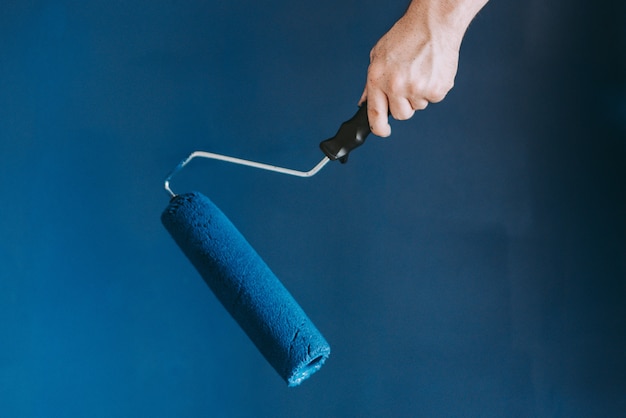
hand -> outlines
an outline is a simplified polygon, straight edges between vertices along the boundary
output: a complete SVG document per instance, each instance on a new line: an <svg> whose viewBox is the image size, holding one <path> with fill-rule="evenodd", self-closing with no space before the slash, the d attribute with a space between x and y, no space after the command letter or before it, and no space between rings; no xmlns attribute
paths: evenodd
<svg viewBox="0 0 626 418"><path fill-rule="evenodd" d="M441 102L453 86L458 66L459 51L463 35L470 21L486 1L478 0L469 0L455 8L444 8L439 0L414 0L406 14L381 38L371 51L366 85L359 104L367 100L371 132L378 136L385 137L390 135L391 129L388 120L389 113L397 120L405 120L411 118L416 110L425 109L429 103ZM466 7L468 3L481 4L478 9Z"/></svg>

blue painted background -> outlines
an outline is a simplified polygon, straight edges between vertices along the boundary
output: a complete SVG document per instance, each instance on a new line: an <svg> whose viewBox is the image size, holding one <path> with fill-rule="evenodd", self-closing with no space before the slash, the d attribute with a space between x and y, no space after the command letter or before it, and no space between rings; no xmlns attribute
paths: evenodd
<svg viewBox="0 0 626 418"><path fill-rule="evenodd" d="M618 417L626 408L626 11L622 1L491 2L473 23L464 42L456 86L446 100L393 127L391 139L369 138L344 167L336 162L309 180L208 161L193 162L173 183L175 191L201 190L219 205L291 291L332 345L333 354L322 370L298 388L288 389L219 304L161 225L158 217L169 201L161 185L166 174L191 151L201 149L306 170L322 158L317 146L353 114L364 83L370 48L402 13L407 2L334 0L272 1L4 1L0 6L0 331L0 415L4 417L461 417Z"/></svg>

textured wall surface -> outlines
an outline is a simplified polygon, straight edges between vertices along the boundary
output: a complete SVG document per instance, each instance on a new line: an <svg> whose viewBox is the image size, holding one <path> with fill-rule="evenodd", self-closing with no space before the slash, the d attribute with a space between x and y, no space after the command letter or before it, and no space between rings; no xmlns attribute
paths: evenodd
<svg viewBox="0 0 626 418"><path fill-rule="evenodd" d="M390 139L369 138L345 166L333 162L312 179L299 179L216 162L194 161L172 184L176 191L198 190L211 197L257 250L330 342L333 352L325 366L301 387L289 389L224 310L162 226L158 217L169 201L161 183L168 172L191 151L200 149L306 170L322 158L317 146L353 114L364 83L370 48L404 11L406 1L305 0L301 1L26 1L4 0L0 6L0 286L0 415L10 417L174 417L615 417L626 408L626 8L621 1L491 1L472 24L464 41L456 84L444 102L431 106L408 122L394 122Z"/></svg>

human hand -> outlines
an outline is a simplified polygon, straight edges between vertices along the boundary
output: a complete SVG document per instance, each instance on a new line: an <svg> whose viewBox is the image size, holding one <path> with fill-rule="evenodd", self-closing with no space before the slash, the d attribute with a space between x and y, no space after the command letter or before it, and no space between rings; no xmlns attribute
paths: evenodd
<svg viewBox="0 0 626 418"><path fill-rule="evenodd" d="M411 118L416 110L425 109L429 103L441 102L453 86L458 67L459 51L463 35L468 24L487 0L473 0L459 1L455 8L441 6L442 1L432 0L414 0L406 14L381 38L371 51L366 85L359 104L367 100L368 116L372 133L378 136L385 137L390 135L391 129L388 120L389 113L397 120L405 120ZM468 7L468 3L473 3L475 8Z"/></svg>

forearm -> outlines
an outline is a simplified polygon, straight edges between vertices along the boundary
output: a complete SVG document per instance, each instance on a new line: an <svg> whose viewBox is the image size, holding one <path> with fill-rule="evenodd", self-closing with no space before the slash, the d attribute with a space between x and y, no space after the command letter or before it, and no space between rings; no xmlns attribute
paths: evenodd
<svg viewBox="0 0 626 418"><path fill-rule="evenodd" d="M410 4L405 14L401 19L406 21L408 27L416 27L420 25L439 31L447 31L447 39L454 40L459 46L469 25L476 15L486 4L489 0L413 0Z"/></svg>

